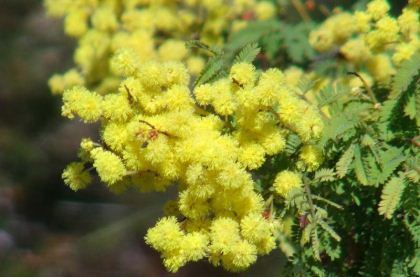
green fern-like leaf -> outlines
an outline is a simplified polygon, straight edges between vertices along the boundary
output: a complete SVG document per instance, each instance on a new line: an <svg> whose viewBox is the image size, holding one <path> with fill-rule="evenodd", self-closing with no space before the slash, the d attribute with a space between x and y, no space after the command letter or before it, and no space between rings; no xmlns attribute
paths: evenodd
<svg viewBox="0 0 420 277"><path fill-rule="evenodd" d="M361 150L359 145L355 145L354 150L354 154L355 162L354 160L355 173L358 180L362 185L368 185L368 175L363 162L361 154Z"/></svg>
<svg viewBox="0 0 420 277"><path fill-rule="evenodd" d="M413 79L418 73L420 69L420 53L417 53L409 60L403 63L394 78L390 98L393 99L399 98L402 92L406 91Z"/></svg>
<svg viewBox="0 0 420 277"><path fill-rule="evenodd" d="M301 141L299 137L298 136L294 134L290 134L287 138L285 149L285 153L288 155L291 155L297 152L297 150L300 146L301 145Z"/></svg>
<svg viewBox="0 0 420 277"><path fill-rule="evenodd" d="M394 147L390 147L388 150L379 152L380 158L379 156L379 161L382 165L382 169L380 175L379 173L378 180L379 184L383 184L393 173L398 167L405 159L405 155L403 154L402 149Z"/></svg>
<svg viewBox="0 0 420 277"><path fill-rule="evenodd" d="M376 186L379 185L379 177L381 174L381 170L377 161L377 159L373 154L369 153L362 158L365 171L367 173L368 181L368 185L372 186Z"/></svg>
<svg viewBox="0 0 420 277"><path fill-rule="evenodd" d="M309 33L314 26L314 22L304 22L294 25L287 25L282 29L282 33L284 38L284 45L286 48L287 53L292 60L297 63L302 63L305 59L309 59L315 56L315 52L309 43L308 38Z"/></svg>
<svg viewBox="0 0 420 277"><path fill-rule="evenodd" d="M239 31L232 34L227 43L226 47L227 51L235 52L243 46L253 42L257 42L264 37L274 32L280 32L282 28L282 24L278 21L274 20L269 20L265 21L260 21L250 22L247 27Z"/></svg>
<svg viewBox="0 0 420 277"><path fill-rule="evenodd" d="M400 201L402 195L406 186L406 182L404 178L400 177L392 177L385 185L382 191L381 200L378 208L379 214L384 215L386 218L391 219L393 214L397 208Z"/></svg>
<svg viewBox="0 0 420 277"><path fill-rule="evenodd" d="M417 74L417 79L414 84L411 85L409 90L407 92L407 98L405 102L404 111L404 115L416 121L417 126L420 126L420 80Z"/></svg>
<svg viewBox="0 0 420 277"><path fill-rule="evenodd" d="M215 47L212 47L199 40L190 40L185 42L186 47L192 49L190 48L195 48L207 51L214 56L216 56L222 54L220 49Z"/></svg>
<svg viewBox="0 0 420 277"><path fill-rule="evenodd" d="M317 181L323 182L334 181L335 179L335 173L333 169L326 168L322 168L315 172L315 175L314 180Z"/></svg>
<svg viewBox="0 0 420 277"><path fill-rule="evenodd" d="M222 57L217 56L209 59L209 60L205 67L198 77L194 85L197 86L201 84L203 84L212 80L219 75L224 68L225 64L225 62L222 58Z"/></svg>
<svg viewBox="0 0 420 277"><path fill-rule="evenodd" d="M256 42L251 42L243 47L240 51L235 57L234 59L234 63L246 62L247 63L252 63L260 52L262 50L261 49Z"/></svg>
<svg viewBox="0 0 420 277"><path fill-rule="evenodd" d="M337 241L341 241L341 237L335 232L331 226L330 226L325 222L321 220L318 223L322 228L323 229L333 238Z"/></svg>
<svg viewBox="0 0 420 277"><path fill-rule="evenodd" d="M342 178L346 175L353 160L354 156L354 145L350 145L350 146L343 154L339 160L336 165L337 176L341 178Z"/></svg>
<svg viewBox="0 0 420 277"><path fill-rule="evenodd" d="M314 258L319 261L321 260L320 255L320 243L318 235L318 232L316 227L315 226L312 230L311 235L311 245L313 253Z"/></svg>
<svg viewBox="0 0 420 277"><path fill-rule="evenodd" d="M414 242L415 242L418 244L420 244L420 215L418 215L413 219L415 220L409 221L408 218L406 218L404 220L405 225L410 233Z"/></svg>

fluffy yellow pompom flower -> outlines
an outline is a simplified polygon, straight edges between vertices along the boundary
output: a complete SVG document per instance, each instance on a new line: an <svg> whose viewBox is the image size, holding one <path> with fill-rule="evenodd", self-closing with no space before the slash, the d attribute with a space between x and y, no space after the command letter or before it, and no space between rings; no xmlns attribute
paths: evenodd
<svg viewBox="0 0 420 277"><path fill-rule="evenodd" d="M420 28L419 16L418 12L413 9L408 8L404 8L402 13L397 19L401 32L408 38L418 33Z"/></svg>
<svg viewBox="0 0 420 277"><path fill-rule="evenodd" d="M318 29L313 31L312 30L309 36L309 42L314 49L320 52L325 52L330 50L334 45L334 39L333 34L331 30L326 28L327 27L322 27Z"/></svg>
<svg viewBox="0 0 420 277"><path fill-rule="evenodd" d="M296 97L292 95L284 95L284 97L281 97L279 103L279 109L278 114L281 121L283 123L287 125L292 125L298 121L300 117L302 110L302 104L300 100Z"/></svg>
<svg viewBox="0 0 420 277"><path fill-rule="evenodd" d="M126 125L115 123L111 123L107 125L106 125L104 129L103 130L102 137L105 143L113 150L117 151L121 151L123 150L125 145L128 141L129 140Z"/></svg>
<svg viewBox="0 0 420 277"><path fill-rule="evenodd" d="M211 102L214 98L213 92L214 90L212 86L208 84L204 84L195 88L194 93L196 99L200 105L207 105L211 103Z"/></svg>
<svg viewBox="0 0 420 277"><path fill-rule="evenodd" d="M94 161L93 165L98 173L99 176L102 181L110 185L112 185L119 181L125 176L126 172L125 166L121 160L118 156L111 152L98 147L91 151L91 155Z"/></svg>
<svg viewBox="0 0 420 277"><path fill-rule="evenodd" d="M298 188L302 186L302 181L300 176L292 171L284 170L277 174L273 186L276 193L281 196L285 198L287 198L289 192L294 188Z"/></svg>
<svg viewBox="0 0 420 277"><path fill-rule="evenodd" d="M179 224L174 216L161 218L154 227L149 229L145 237L145 242L157 250L164 253L172 251L178 249L183 239L184 235L180 228Z"/></svg>
<svg viewBox="0 0 420 277"><path fill-rule="evenodd" d="M393 42L397 40L398 36L399 30L398 22L393 18L389 16L386 16L382 18L376 23L377 32L378 30L380 32L384 42L387 43Z"/></svg>
<svg viewBox="0 0 420 277"><path fill-rule="evenodd" d="M158 52L159 56L162 61L180 61L186 57L188 53L188 51L183 41L175 40L168 40L160 46Z"/></svg>
<svg viewBox="0 0 420 277"><path fill-rule="evenodd" d="M182 240L181 245L180 243L182 253L188 261L197 261L205 257L206 255L206 251L209 243L209 239L207 235L203 233L199 232L194 232L187 234Z"/></svg>
<svg viewBox="0 0 420 277"><path fill-rule="evenodd" d="M370 2L369 2L367 6L367 12L374 20L378 20L382 17L389 11L390 7L387 1L385 0L375 0Z"/></svg>
<svg viewBox="0 0 420 277"><path fill-rule="evenodd" d="M258 244L272 235L270 222L260 214L254 213L246 216L242 219L240 224L242 236L251 243Z"/></svg>
<svg viewBox="0 0 420 277"><path fill-rule="evenodd" d="M131 76L133 75L137 72L139 65L138 66L139 58L133 50L133 49L126 48L122 48L117 52L111 60L111 68L115 74L122 76Z"/></svg>
<svg viewBox="0 0 420 277"><path fill-rule="evenodd" d="M377 82L383 85L388 85L396 71L392 64L389 56L385 54L381 54L372 57L367 61L366 66L369 72Z"/></svg>
<svg viewBox="0 0 420 277"><path fill-rule="evenodd" d="M249 143L242 146L240 152L239 156L239 160L243 165L249 169L255 169L259 167L263 164L264 160L265 153L264 149L261 145L252 143Z"/></svg>
<svg viewBox="0 0 420 277"><path fill-rule="evenodd" d="M280 91L284 85L284 75L280 70L276 69L270 69L262 73L259 79L258 85L256 86L255 93L256 94L260 103L265 106L272 106L276 104L278 100Z"/></svg>
<svg viewBox="0 0 420 277"><path fill-rule="evenodd" d="M192 56L188 58L186 62L187 62L187 66L190 73L194 75L198 75L203 69L205 65L205 62L203 58L196 56Z"/></svg>
<svg viewBox="0 0 420 277"><path fill-rule="evenodd" d="M65 33L73 37L79 37L86 33L88 29L87 21L88 17L88 14L86 10L82 9L72 10L65 18L65 22L64 25Z"/></svg>
<svg viewBox="0 0 420 277"><path fill-rule="evenodd" d="M284 148L286 144L286 141L283 135L280 130L269 128L271 129L267 129L263 130L261 135L258 139L268 155L274 155L281 152Z"/></svg>
<svg viewBox="0 0 420 277"><path fill-rule="evenodd" d="M76 191L80 189L84 189L85 188L91 183L92 179L89 173L84 168L84 164L79 162L74 162L69 164L63 172L62 177L66 185L68 185L72 190Z"/></svg>
<svg viewBox="0 0 420 277"><path fill-rule="evenodd" d="M346 59L357 64L363 63L364 62L370 57L371 53L370 49L366 45L364 40L360 38L356 38L348 41L340 48L340 52L344 55Z"/></svg>
<svg viewBox="0 0 420 277"><path fill-rule="evenodd" d="M86 88L77 86L71 89L67 90L63 93L63 98L62 115L67 117L71 119L76 115L80 117L83 121L88 122L93 122L98 120L102 114L102 97L94 92L89 92Z"/></svg>
<svg viewBox="0 0 420 277"><path fill-rule="evenodd" d="M262 2L258 2L255 9L256 15L258 19L265 20L272 18L275 14L276 12L276 8L271 2L267 1L260 1Z"/></svg>
<svg viewBox="0 0 420 277"><path fill-rule="evenodd" d="M207 202L207 199L201 199L197 197L194 193L191 193L188 189L180 194L179 205L179 210L187 217L193 219L197 219L204 218L208 215L210 208L210 207Z"/></svg>
<svg viewBox="0 0 420 277"><path fill-rule="evenodd" d="M223 265L229 270L236 272L244 270L254 263L257 258L257 250L256 246L252 244L245 240L240 240L232 245L229 254L222 258Z"/></svg>
<svg viewBox="0 0 420 277"><path fill-rule="evenodd" d="M233 81L233 82L241 87L244 87L253 86L256 78L255 68L252 64L248 63L238 63L233 65L230 71L230 77Z"/></svg>
<svg viewBox="0 0 420 277"><path fill-rule="evenodd" d="M415 40L411 41L413 42L407 43L401 43L397 45L395 49L395 53L393 54L392 59L393 63L397 66L401 64L405 61L410 59L419 49L419 42Z"/></svg>
<svg viewBox="0 0 420 277"><path fill-rule="evenodd" d="M54 0L44 0L44 3L45 9L48 15L54 17L61 17L65 15L71 5L71 1L73 0L64 0L60 1Z"/></svg>
<svg viewBox="0 0 420 277"><path fill-rule="evenodd" d="M93 26L97 29L103 31L114 31L118 26L118 24L116 16L112 9L109 7L104 6L97 9L95 11L92 16L91 21Z"/></svg>
<svg viewBox="0 0 420 277"><path fill-rule="evenodd" d="M303 146L299 155L300 160L304 163L305 166L308 171L315 171L320 166L323 161L323 155L321 150L315 146L313 145L307 145Z"/></svg>
<svg viewBox="0 0 420 277"><path fill-rule="evenodd" d="M63 93L64 90L72 88L74 86L80 86L84 85L84 80L82 76L77 70L73 69L68 71L62 75L58 74L55 74L49 79L48 84L53 94L59 94Z"/></svg>
<svg viewBox="0 0 420 277"><path fill-rule="evenodd" d="M102 105L102 111L104 117L113 121L127 121L133 113L132 109L128 100L124 95L120 94L108 94L103 98Z"/></svg>
<svg viewBox="0 0 420 277"><path fill-rule="evenodd" d="M217 253L221 254L230 253L232 245L236 242L240 240L239 228L239 224L235 221L233 219L221 217L214 220L210 228L211 250Z"/></svg>
<svg viewBox="0 0 420 277"><path fill-rule="evenodd" d="M354 19L356 28L356 31L362 33L368 32L370 29L370 27L371 15L365 12L361 11L356 11L354 15Z"/></svg>

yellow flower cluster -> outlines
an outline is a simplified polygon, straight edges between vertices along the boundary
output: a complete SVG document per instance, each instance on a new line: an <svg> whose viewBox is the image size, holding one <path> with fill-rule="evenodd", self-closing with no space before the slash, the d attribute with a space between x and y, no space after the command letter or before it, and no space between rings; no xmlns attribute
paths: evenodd
<svg viewBox="0 0 420 277"><path fill-rule="evenodd" d="M74 54L76 67L61 75L54 75L49 82L52 92L58 94L75 85L83 85L96 91L100 94L105 94L118 86L119 80L111 61L118 54L129 56L141 63L149 61L182 61L186 63L191 74L196 75L200 72L204 65L204 60L198 52L192 52L185 47L184 41L196 37L202 41L212 45L223 43L223 32L245 27L250 20L264 20L274 17L277 11L271 1L245 0L213 0L209 1L185 0L178 1L162 0L156 1L144 0L44 0L47 13L51 16L64 18L64 27L66 34L78 40L78 46Z"/></svg>
<svg viewBox="0 0 420 277"><path fill-rule="evenodd" d="M318 166L322 159L319 152L314 152L312 143L318 139L323 129L323 124L317 109L301 98L298 87L287 85L285 75L277 68L258 73L251 63L238 63L233 65L228 76L211 83L198 86L191 92L189 88L190 75L184 65L175 61L162 62L150 61L139 64L122 53L115 64L123 77L117 90L104 96L80 86L76 86L63 92L62 114L69 118L80 117L84 122L101 122L101 143L96 143L89 139L84 139L81 144L80 157L83 162L70 164L63 174L66 183L73 189L85 188L91 180L87 167L92 167L111 190L119 191L129 186L137 187L142 191L162 191L172 184L179 185L179 195L175 202L171 201L166 207L168 217L163 218L147 233L146 242L161 253L167 269L174 272L187 263L205 258L215 265L220 265L231 271L244 270L256 261L258 255L269 254L276 246L276 227L279 221L271 215L266 216L267 207L262 196L254 190L255 184L250 171L260 168L268 157L281 153L290 134L297 134L305 144L298 163L290 168L305 164L305 170L311 171ZM274 188L283 197L289 189L300 185L300 178L289 175L275 181Z"/></svg>
<svg viewBox="0 0 420 277"><path fill-rule="evenodd" d="M291 171L286 170L277 174L277 175L274 182L274 188L276 193L281 196L285 198L287 198L288 194L292 189L301 187L302 186L302 182L301 177L297 174Z"/></svg>
<svg viewBox="0 0 420 277"><path fill-rule="evenodd" d="M375 81L382 85L389 84L392 76L395 72L395 67L409 59L420 50L420 46L419 33L420 29L419 12L419 6L416 1L410 1L409 5L403 9L402 13L396 19L389 14L390 6L386 0L373 0L368 3L366 11L357 11L353 14L338 11L338 13L330 17L317 29L311 32L309 40L314 49L320 52L328 52L338 48L344 57L354 68L366 68L368 74L372 76Z"/></svg>

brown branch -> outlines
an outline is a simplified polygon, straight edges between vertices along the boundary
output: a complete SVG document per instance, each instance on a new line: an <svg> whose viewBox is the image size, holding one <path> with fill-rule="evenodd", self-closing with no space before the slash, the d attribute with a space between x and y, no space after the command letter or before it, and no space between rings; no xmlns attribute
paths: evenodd
<svg viewBox="0 0 420 277"><path fill-rule="evenodd" d="M364 78L357 72L347 72L348 75L353 75L359 78L362 82L370 98L375 104L379 104L373 92Z"/></svg>
<svg viewBox="0 0 420 277"><path fill-rule="evenodd" d="M300 0L293 0L291 1L293 5L301 17L305 22L307 22L311 21L311 19L309 15L306 10L305 6L302 4Z"/></svg>
<svg viewBox="0 0 420 277"><path fill-rule="evenodd" d="M140 118L139 122L143 123L150 127L152 129L158 132L159 133L166 135L166 136L176 138L177 136L171 134L165 131L160 130L155 127L155 126L148 122L144 120L141 120Z"/></svg>

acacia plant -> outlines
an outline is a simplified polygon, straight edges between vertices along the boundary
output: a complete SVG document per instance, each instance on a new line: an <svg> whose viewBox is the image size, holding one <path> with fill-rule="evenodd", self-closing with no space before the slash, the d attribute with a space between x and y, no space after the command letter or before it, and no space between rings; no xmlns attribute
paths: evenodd
<svg viewBox="0 0 420 277"><path fill-rule="evenodd" d="M62 174L64 182L75 191L87 187L95 174L115 193L135 188L142 192L163 190L176 185L178 196L164 206L165 215L145 234L146 243L159 252L168 271L175 272L187 263L205 259L212 264L234 272L246 270L262 255L281 250L289 261L284 271L289 275L307 276L380 275L406 276L420 274L419 254L420 224L419 212L420 80L419 1L412 0L400 11L394 10L386 0L358 1L348 10L339 7L329 10L320 4L327 18L318 22L310 19L310 8L299 1L215 0L62 0L45 0L46 11L52 16L63 17L65 33L77 39L77 47L74 54L75 67L64 73L55 75L49 81L52 92L63 97L62 116L88 123L99 122L101 139L84 138L80 144L79 161L69 164ZM293 7L303 19L296 21L286 16L284 11Z"/></svg>

